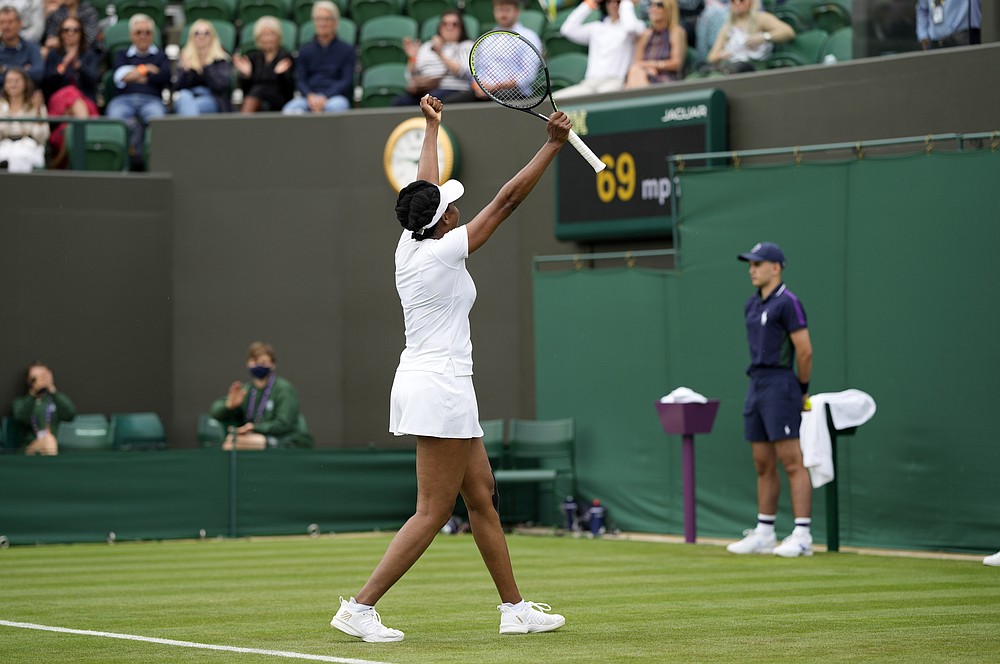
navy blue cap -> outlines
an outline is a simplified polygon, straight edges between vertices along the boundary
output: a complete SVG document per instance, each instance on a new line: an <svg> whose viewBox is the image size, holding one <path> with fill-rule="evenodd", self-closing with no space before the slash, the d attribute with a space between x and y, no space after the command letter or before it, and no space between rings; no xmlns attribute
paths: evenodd
<svg viewBox="0 0 1000 664"><path fill-rule="evenodd" d="M784 268L786 265L786 260L783 252L777 244L770 242L762 242L755 245L749 252L738 255L738 259L742 261L766 261L780 264Z"/></svg>

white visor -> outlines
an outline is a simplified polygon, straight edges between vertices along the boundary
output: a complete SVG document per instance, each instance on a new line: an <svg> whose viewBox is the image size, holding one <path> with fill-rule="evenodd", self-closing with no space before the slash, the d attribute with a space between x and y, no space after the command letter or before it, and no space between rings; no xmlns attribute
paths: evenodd
<svg viewBox="0 0 1000 664"><path fill-rule="evenodd" d="M437 187L439 188L440 201L433 218L431 222L421 228L421 233L435 225L443 216L449 205L459 199L464 193L464 186L458 180L452 179Z"/></svg>

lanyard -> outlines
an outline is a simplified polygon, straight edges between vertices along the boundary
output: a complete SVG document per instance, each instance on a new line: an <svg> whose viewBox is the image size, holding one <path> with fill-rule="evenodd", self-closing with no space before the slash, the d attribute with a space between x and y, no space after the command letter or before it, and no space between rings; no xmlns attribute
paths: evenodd
<svg viewBox="0 0 1000 664"><path fill-rule="evenodd" d="M247 421L255 423L260 420L266 409L270 394L275 382L276 374L272 373L270 377L259 402L255 404L257 392L257 388L253 387L250 392L247 410Z"/></svg>
<svg viewBox="0 0 1000 664"><path fill-rule="evenodd" d="M44 422L46 430L50 430L50 427L53 413L57 409L51 396L47 396L44 401L38 399L35 403L44 403ZM31 418L31 423L33 431L37 433L41 430L38 425L38 420L33 411Z"/></svg>

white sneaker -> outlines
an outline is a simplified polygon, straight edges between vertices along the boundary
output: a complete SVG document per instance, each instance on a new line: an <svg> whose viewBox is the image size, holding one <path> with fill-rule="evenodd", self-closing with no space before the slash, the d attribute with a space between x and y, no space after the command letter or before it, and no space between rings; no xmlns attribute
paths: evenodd
<svg viewBox="0 0 1000 664"><path fill-rule="evenodd" d="M774 548L773 554L788 558L813 555L811 534L797 534L793 533L784 539L781 544Z"/></svg>
<svg viewBox="0 0 1000 664"><path fill-rule="evenodd" d="M394 642L403 640L404 632L386 627L382 624L380 615L374 608L361 611L352 611L349 601L341 597L341 605L340 609L330 622L331 626L349 635L358 637L365 641L374 643L383 642Z"/></svg>
<svg viewBox="0 0 1000 664"><path fill-rule="evenodd" d="M525 608L520 611L515 611L512 607L502 604L497 607L501 613L500 634L521 634L554 631L565 624L565 619L562 615L546 613L552 609L546 604L527 601Z"/></svg>
<svg viewBox="0 0 1000 664"><path fill-rule="evenodd" d="M739 554L770 554L775 550L776 539L773 533L769 535L760 534L756 529L744 530L744 538L727 546L727 550L732 553Z"/></svg>
<svg viewBox="0 0 1000 664"><path fill-rule="evenodd" d="M985 557L983 560L984 565L991 566L1000 567L1000 552L998 552L990 556Z"/></svg>

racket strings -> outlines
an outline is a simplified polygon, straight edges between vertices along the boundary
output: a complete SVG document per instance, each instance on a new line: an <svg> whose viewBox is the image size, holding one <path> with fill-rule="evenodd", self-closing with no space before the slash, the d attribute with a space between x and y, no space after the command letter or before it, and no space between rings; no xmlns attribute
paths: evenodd
<svg viewBox="0 0 1000 664"><path fill-rule="evenodd" d="M498 102L511 107L527 109L537 106L547 96L548 82L543 61L533 47L515 34L501 32L495 32L484 36L476 43L470 56L471 69L476 80L488 95Z"/></svg>

